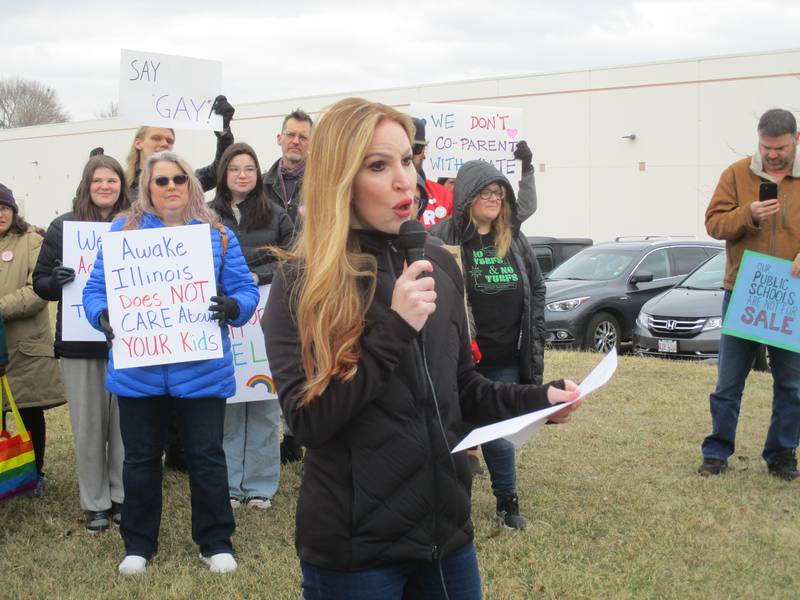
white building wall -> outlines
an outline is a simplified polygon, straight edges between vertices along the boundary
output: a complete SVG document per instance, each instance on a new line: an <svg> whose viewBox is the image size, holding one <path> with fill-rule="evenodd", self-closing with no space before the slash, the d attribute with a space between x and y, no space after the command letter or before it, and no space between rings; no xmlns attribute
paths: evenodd
<svg viewBox="0 0 800 600"><path fill-rule="evenodd" d="M540 75L530 75L289 99L238 106L233 128L237 140L253 144L265 169L280 155L275 140L283 115L298 106L315 115L343 96L358 95L406 109L411 102L452 102L517 107L525 110L525 136L533 149L540 209L523 227L527 234L590 237L597 241L630 234L664 234L705 236L703 213L721 172L729 163L756 150L756 120L766 109L778 106L800 113L800 49L778 52L699 59ZM30 222L44 226L55 216L68 210L90 148L100 146L124 163L134 130L116 118L0 131L0 181L12 188ZM211 133L178 131L175 149L195 167L206 165L214 157L215 139ZM634 133L635 141L621 137Z"/></svg>

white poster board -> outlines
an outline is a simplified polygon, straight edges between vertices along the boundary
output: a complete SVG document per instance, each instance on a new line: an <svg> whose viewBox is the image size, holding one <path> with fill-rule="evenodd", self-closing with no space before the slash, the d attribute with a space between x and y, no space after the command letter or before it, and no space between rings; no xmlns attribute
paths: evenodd
<svg viewBox="0 0 800 600"><path fill-rule="evenodd" d="M110 232L103 237L103 257L110 322L115 334L112 347L115 369L149 366L218 358L222 356L221 331L218 321L212 319L208 308L216 291L209 225L198 224L185 226Z"/></svg>
<svg viewBox="0 0 800 600"><path fill-rule="evenodd" d="M222 117L212 112L214 98L222 92L222 63L217 61L123 49L121 53L120 72L119 115L134 124L170 128L205 130L222 130Z"/></svg>
<svg viewBox="0 0 800 600"><path fill-rule="evenodd" d="M63 236L62 265L75 269L75 280L62 287L62 310L61 333L63 341L105 341L104 334L92 327L84 315L82 298L83 290L89 278L97 252L101 248L103 235L107 233L112 224L105 222L90 222L64 221L63 226Z"/></svg>
<svg viewBox="0 0 800 600"><path fill-rule="evenodd" d="M457 104L411 103L409 114L424 121L426 130L427 148L423 168L428 178L434 180L440 177L456 177L458 170L463 163L477 159L490 162L507 177L516 193L521 175L521 164L512 157L517 143L525 138L522 131L523 123L523 109L500 107L485 107Z"/></svg>
<svg viewBox="0 0 800 600"><path fill-rule="evenodd" d="M227 403L233 403L264 400L277 398L276 390L271 374L267 358L264 333L261 327L260 322L266 305L271 285L259 286L260 297L258 306L254 314L248 322L240 327L229 326L229 335L233 360L235 369L236 387L236 395L227 399Z"/></svg>

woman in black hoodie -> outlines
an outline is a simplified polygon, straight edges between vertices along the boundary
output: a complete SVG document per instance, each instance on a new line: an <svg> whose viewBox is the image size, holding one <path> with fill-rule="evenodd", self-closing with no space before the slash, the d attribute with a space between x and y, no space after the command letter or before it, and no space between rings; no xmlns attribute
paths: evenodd
<svg viewBox="0 0 800 600"><path fill-rule="evenodd" d="M431 232L446 244L459 247L465 274L466 291L476 329L476 340L482 358L476 369L488 378L497 381L542 384L545 329L544 316L545 284L537 261L525 237L521 234L515 194L507 178L489 163L477 160L465 163L459 170L454 189L454 208L452 216L432 227ZM496 514L508 529L524 529L527 521L520 515L516 490L515 446L503 438L481 445L489 472L496 501Z"/></svg>
<svg viewBox="0 0 800 600"><path fill-rule="evenodd" d="M470 469L464 453L449 453L466 433L465 422L485 424L577 398L576 386L569 381L541 387L494 383L477 373L472 364L463 300L463 280L453 257L441 246L426 245L426 258L407 266L396 242L400 225L411 217L415 180L411 149L414 129L408 116L382 104L351 97L337 103L320 119L304 180L301 202L305 207L304 228L286 263L277 271L263 320L268 356L287 423L307 450L297 508L296 546L300 557L305 598L480 598L481 591L470 516ZM556 421L565 421L578 402L556 413Z"/></svg>

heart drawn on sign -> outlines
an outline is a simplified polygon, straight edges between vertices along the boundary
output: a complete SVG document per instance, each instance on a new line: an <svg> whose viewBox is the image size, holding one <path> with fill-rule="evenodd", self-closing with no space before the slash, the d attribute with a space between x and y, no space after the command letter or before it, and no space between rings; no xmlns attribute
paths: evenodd
<svg viewBox="0 0 800 600"><path fill-rule="evenodd" d="M514 128L507 128L506 131L507 135L512 139L514 139L518 134L518 129Z"/></svg>

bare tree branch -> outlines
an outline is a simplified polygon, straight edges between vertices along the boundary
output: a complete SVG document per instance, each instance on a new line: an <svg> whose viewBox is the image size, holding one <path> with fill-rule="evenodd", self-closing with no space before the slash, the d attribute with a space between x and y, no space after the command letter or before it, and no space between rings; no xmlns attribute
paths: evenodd
<svg viewBox="0 0 800 600"><path fill-rule="evenodd" d="M18 78L0 80L0 128L11 128L68 121L70 117L60 104L55 90L37 81Z"/></svg>
<svg viewBox="0 0 800 600"><path fill-rule="evenodd" d="M96 117L101 119L117 117L118 115L118 103L112 100L108 102L105 106L95 113Z"/></svg>

